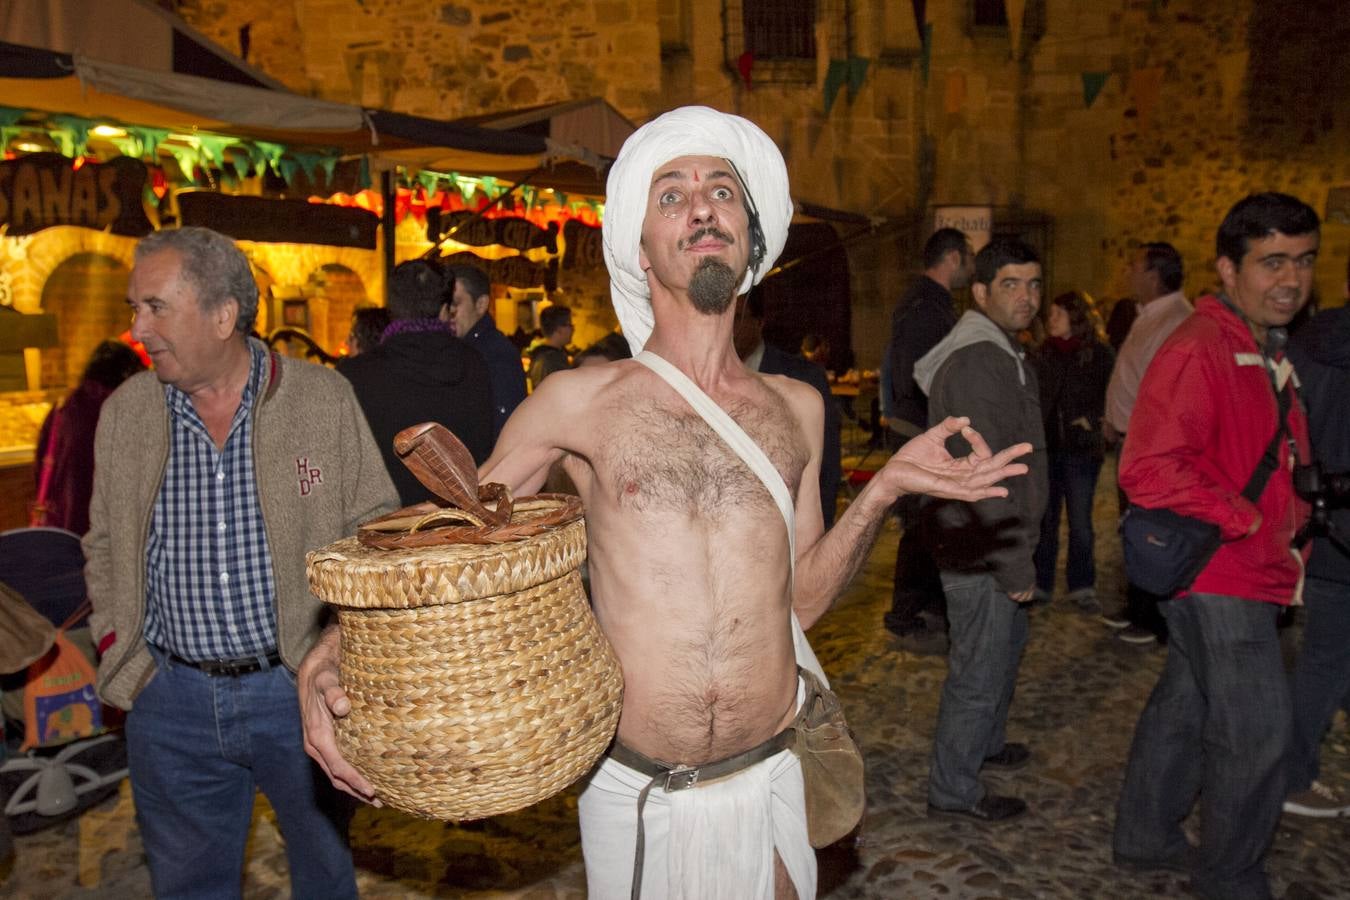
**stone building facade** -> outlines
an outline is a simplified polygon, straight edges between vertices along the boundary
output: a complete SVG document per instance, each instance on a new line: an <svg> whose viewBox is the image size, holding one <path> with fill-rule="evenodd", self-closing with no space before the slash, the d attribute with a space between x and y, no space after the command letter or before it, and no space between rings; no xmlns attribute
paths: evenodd
<svg viewBox="0 0 1350 900"><path fill-rule="evenodd" d="M874 366L880 358L890 307L917 265L916 255L940 205L989 208L994 232L1022 233L1046 254L1049 293L1076 287L1110 300L1126 293L1123 268L1135 240L1174 242L1188 261L1187 289L1192 295L1212 286L1213 233L1226 207L1251 190L1281 189L1302 197L1328 218L1317 286L1323 304L1342 303L1350 228L1350 106L1350 42L1337 0L1314 0L1293 6L1244 0L1218 4L1202 0L928 0L921 24L911 3L883 0L581 0L426 3L422 0L179 0L171 4L188 22L229 49L240 50L240 28L248 24L249 60L300 92L446 119L599 95L639 124L664 109L697 101L757 120L784 150L798 199L868 217L872 225L836 224L848 247L853 345L860 365ZM752 29L767 16L781 27L767 38Z"/></svg>

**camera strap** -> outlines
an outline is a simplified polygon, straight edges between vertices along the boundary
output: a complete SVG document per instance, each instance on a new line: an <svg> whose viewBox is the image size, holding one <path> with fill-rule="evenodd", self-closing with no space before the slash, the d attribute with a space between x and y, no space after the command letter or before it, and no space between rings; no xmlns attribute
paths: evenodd
<svg viewBox="0 0 1350 900"><path fill-rule="evenodd" d="M1270 476L1278 465L1280 445L1287 433L1287 419L1291 404L1289 394L1293 389L1292 378L1282 390L1275 388L1278 414L1277 430L1265 450L1261 459L1242 493L1250 502L1255 503L1263 492ZM1272 387L1276 386L1272 378Z"/></svg>

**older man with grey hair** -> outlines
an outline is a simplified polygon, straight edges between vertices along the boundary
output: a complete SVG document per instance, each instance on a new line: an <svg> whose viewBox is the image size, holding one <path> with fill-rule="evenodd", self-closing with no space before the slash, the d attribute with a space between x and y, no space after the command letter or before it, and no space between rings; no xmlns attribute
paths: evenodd
<svg viewBox="0 0 1350 900"><path fill-rule="evenodd" d="M97 687L104 701L127 710L126 733L133 797L156 897L237 896L256 789L268 795L285 839L294 897L356 897L356 885L345 833L350 811L305 755L292 673L328 618L323 605L307 588L304 553L354 531L358 523L393 507L396 495L349 384L342 376L319 366L278 356L250 337L259 294L247 260L227 237L199 227L153 233L138 244L128 290L132 337L144 344L155 370L132 377L105 404L98 430L90 530L84 540L88 593L95 607L90 626L101 654Z"/></svg>
<svg viewBox="0 0 1350 900"><path fill-rule="evenodd" d="M692 106L659 116L628 139L609 176L604 238L614 303L636 359L558 372L548 378L509 420L481 476L525 495L538 490L553 463L560 461L586 503L591 586L596 616L621 661L626 686L616 742L580 798L582 837L590 897L815 897L816 873L805 810L802 767L784 739L810 679L823 677L800 632L825 612L860 566L887 511L901 493L920 491L970 499L1003 495L996 482L1025 469L1011 462L1025 446L994 455L962 419L951 419L907 444L880 471L827 533L818 496L823 429L823 399L809 384L748 371L733 348L734 298L762 277L782 248L792 211L784 160L773 142L752 122ZM329 630L302 667L300 684L308 741L336 782L359 796L372 797L370 784L337 753L331 721L351 708L336 679L337 634ZM943 441L961 431L976 449L960 461L947 454Z"/></svg>

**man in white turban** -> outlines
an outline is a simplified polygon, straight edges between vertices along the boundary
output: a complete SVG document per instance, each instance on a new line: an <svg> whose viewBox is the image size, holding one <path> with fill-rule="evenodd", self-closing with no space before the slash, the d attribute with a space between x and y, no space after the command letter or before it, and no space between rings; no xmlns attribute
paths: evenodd
<svg viewBox="0 0 1350 900"><path fill-rule="evenodd" d="M539 490L552 465L560 460L585 502L592 597L596 616L624 668L625 692L615 745L586 787L579 804L589 897L814 898L816 875L805 812L802 770L784 738L808 683L798 669L819 668L800 634L825 612L860 567L886 513L899 494L919 492L970 500L1007 494L996 482L1026 470L1012 460L1030 449L1024 444L993 455L963 419L950 419L904 446L865 487L828 534L823 528L817 475L822 451L822 398L809 384L748 371L733 349L734 298L763 276L783 247L792 207L783 157L769 138L748 120L703 108L684 108L654 119L628 139L610 175L604 235L615 305L636 358L551 375L512 415L480 477L508 484L518 496ZM337 753L331 720L350 708L337 680L338 633L332 628L300 669L300 688L308 744L337 786L371 800L371 785ZM976 450L958 461L947 454L943 441L960 432Z"/></svg>

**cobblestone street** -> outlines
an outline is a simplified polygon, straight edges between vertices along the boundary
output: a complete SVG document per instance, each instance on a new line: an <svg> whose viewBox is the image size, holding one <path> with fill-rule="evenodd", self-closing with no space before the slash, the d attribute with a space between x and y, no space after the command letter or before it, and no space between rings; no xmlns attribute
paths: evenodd
<svg viewBox="0 0 1350 900"><path fill-rule="evenodd" d="M890 579L897 535L893 524L884 531L863 575L810 637L866 750L869 810L855 853L831 849L822 863L821 896L836 898L956 897L1136 898L1186 896L1184 878L1170 875L1133 876L1110 864L1109 834L1133 726L1164 661L1165 649L1120 644L1103 625L1069 607L1061 597L1032 613L1032 631L1010 717L1009 735L1032 747L1032 763L1018 772L988 777L994 789L1026 798L1031 813L1016 823L993 827L925 818L925 790L928 756L945 665L944 658L903 653L880 624L890 600ZM414 820L389 811L362 809L352 833L362 897L584 897L574 791L522 813L460 826ZM17 839L17 861L0 892L15 898L148 898L149 883L126 789L123 795L84 815L83 820ZM1267 863L1278 897L1295 881L1315 897L1350 897L1350 821L1283 817ZM287 897L284 852L266 804L260 800L249 850L246 897ZM1107 610L1120 602L1120 580L1113 473L1108 466L1098 493L1098 587ZM1341 716L1323 749L1323 779L1337 787L1350 787L1350 735Z"/></svg>

